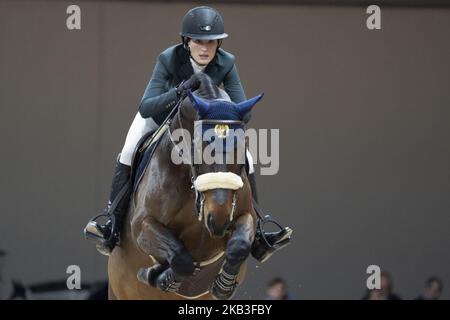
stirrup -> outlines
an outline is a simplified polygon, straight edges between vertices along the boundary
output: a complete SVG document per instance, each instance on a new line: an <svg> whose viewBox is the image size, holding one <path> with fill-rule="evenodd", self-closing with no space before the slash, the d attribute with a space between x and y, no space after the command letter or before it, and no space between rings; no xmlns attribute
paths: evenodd
<svg viewBox="0 0 450 320"><path fill-rule="evenodd" d="M116 226L116 220L114 215L104 214L100 214L90 220L84 229L84 234L86 239L91 241L95 243L98 251L102 254L108 256L111 252L118 242L117 232L114 231ZM102 217L107 217L108 219L104 226L98 223L97 220ZM108 227L108 223L112 224L110 225L110 231Z"/></svg>
<svg viewBox="0 0 450 320"><path fill-rule="evenodd" d="M112 240L112 231L115 224L115 220L114 216L106 213L98 215L91 219L85 227L84 232L86 239L96 241L99 239L102 240ZM97 222L102 217L106 217L107 221L103 225ZM111 232L107 233L106 231L109 231L107 227L106 227L109 221L111 221Z"/></svg>
<svg viewBox="0 0 450 320"><path fill-rule="evenodd" d="M266 261L277 251L287 246L290 242L290 238L293 232L293 230L289 227L283 227L278 223L272 219L269 215L265 215L264 219L259 220L257 224L257 228L254 241L252 245L252 256L261 263ZM264 225L267 223L272 223L276 225L280 230L275 232L264 232Z"/></svg>

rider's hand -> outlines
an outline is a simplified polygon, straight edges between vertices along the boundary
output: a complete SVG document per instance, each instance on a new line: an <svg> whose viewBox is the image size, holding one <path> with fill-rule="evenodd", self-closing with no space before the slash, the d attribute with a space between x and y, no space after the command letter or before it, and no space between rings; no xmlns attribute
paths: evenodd
<svg viewBox="0 0 450 320"><path fill-rule="evenodd" d="M193 91L197 90L200 86L201 82L201 77L200 72L196 74L192 75L189 79L181 83L177 88L177 93L179 97L184 97L186 96L188 91Z"/></svg>

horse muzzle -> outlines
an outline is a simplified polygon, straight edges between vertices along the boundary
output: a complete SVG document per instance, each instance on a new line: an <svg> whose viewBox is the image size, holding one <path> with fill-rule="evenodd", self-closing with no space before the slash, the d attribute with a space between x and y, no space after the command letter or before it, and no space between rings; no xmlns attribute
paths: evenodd
<svg viewBox="0 0 450 320"><path fill-rule="evenodd" d="M206 221L206 224L207 228L213 237L223 237L225 234L225 232L231 224L231 220L226 220L226 222L220 226L217 226L215 221L214 214L212 213L208 213Z"/></svg>
<svg viewBox="0 0 450 320"><path fill-rule="evenodd" d="M212 236L219 237L223 237L226 231L230 226L234 216L236 204L236 190L242 188L243 184L242 178L238 175L231 172L210 172L198 176L193 183L194 187L197 193L202 193L199 211L199 220L205 219L205 225ZM208 197L207 204L205 209L205 191L210 191ZM230 200L230 192L234 191L233 193L231 207L226 203Z"/></svg>

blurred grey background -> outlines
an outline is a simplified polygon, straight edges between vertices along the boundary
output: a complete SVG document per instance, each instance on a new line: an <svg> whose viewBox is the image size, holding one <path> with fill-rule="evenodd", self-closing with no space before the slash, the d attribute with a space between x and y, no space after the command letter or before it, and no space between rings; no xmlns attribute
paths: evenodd
<svg viewBox="0 0 450 320"><path fill-rule="evenodd" d="M375 264L392 274L395 292L407 299L417 297L427 276L436 275L444 280L443 298L450 299L450 125L450 9L437 6L381 6L381 30L367 30L365 0L358 5L307 5L259 3L212 3L223 15L229 37L222 46L237 55L237 65L248 98L264 90L266 96L254 109L251 127L280 129L280 171L276 176L258 176L259 196L263 207L295 230L292 244L260 266L250 261L247 277L235 298L263 299L266 282L276 275L286 279L295 299L360 299L365 291L367 265ZM67 265L77 264L82 268L82 284L106 279L106 258L98 254L92 244L83 239L82 230L89 219L103 208L108 196L115 157L120 150L159 53L179 40L180 22L186 11L200 3L163 1L0 1L0 101L1 181L0 249L8 250L5 273L26 284L65 279ZM66 27L66 7L77 3L81 9L81 30L69 31Z"/></svg>

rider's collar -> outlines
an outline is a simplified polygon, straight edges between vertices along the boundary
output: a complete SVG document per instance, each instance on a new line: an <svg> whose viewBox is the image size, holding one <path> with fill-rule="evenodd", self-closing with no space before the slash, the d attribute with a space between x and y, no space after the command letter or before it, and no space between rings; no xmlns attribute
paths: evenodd
<svg viewBox="0 0 450 320"><path fill-rule="evenodd" d="M190 58L191 64L193 68L195 74L201 72L205 69L207 65L201 65L196 62L191 56Z"/></svg>

